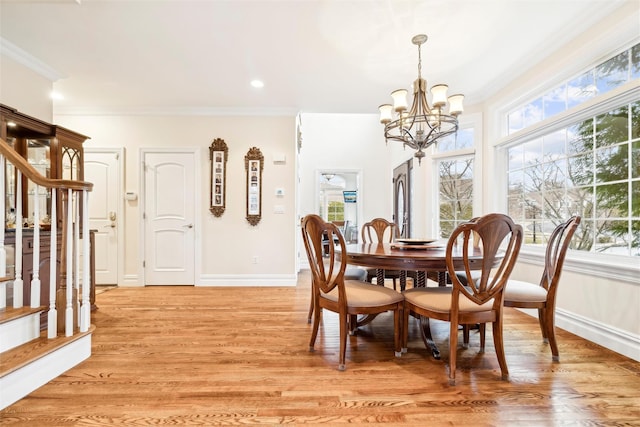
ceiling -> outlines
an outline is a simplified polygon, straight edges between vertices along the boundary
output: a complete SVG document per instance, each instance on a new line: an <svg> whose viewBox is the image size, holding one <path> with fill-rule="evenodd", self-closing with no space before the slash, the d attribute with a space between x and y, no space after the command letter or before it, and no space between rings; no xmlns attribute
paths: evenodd
<svg viewBox="0 0 640 427"><path fill-rule="evenodd" d="M287 114L299 112L344 113L377 113L377 105L389 102L391 90L409 87L417 75L417 49L410 41L415 34L426 33L430 38L422 48L422 74L429 84L448 83L450 93L465 93L465 105L480 103L533 64L548 55L624 3L637 0L235 0L108 0L52 0L46 1L0 0L0 39L3 53L25 63L40 66L44 73L57 79L53 87L66 98L53 102L56 112L127 112L249 114ZM259 90L250 86L251 79L263 79L265 86Z"/></svg>

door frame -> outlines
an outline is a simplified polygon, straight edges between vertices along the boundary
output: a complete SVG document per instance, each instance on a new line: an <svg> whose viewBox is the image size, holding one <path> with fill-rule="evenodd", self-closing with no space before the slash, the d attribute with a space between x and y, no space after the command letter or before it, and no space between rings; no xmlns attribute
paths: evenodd
<svg viewBox="0 0 640 427"><path fill-rule="evenodd" d="M202 246L200 237L202 224L201 217L202 184L201 171L202 167L201 160L201 149L198 147L184 147L179 149L173 148L158 148L150 147L148 148L140 148L139 153L139 180L140 196L138 205L139 227L139 257L138 274L140 286L146 286L145 268L144 263L146 254L145 251L146 244L145 225L145 213L144 208L146 204L145 182L145 161L147 154L162 153L166 154L175 153L186 153L193 154L194 162L194 187L192 190L194 193L194 227L196 231L194 234L194 286L200 285L201 279L201 248Z"/></svg>
<svg viewBox="0 0 640 427"><path fill-rule="evenodd" d="M117 207L116 209L118 221L117 234L117 270L116 274L117 286L121 286L124 282L125 248L126 244L125 237L125 227L124 204L123 202L125 193L125 147L110 148L108 147L85 147L83 151L85 156L89 153L111 153L117 156L118 173L117 174L118 180L117 187L119 195L117 198ZM89 194L89 200L91 200L91 194Z"/></svg>
<svg viewBox="0 0 640 427"><path fill-rule="evenodd" d="M393 168L393 176L392 180L393 190L393 212L392 216L393 220L398 226L401 233L400 237L408 238L412 236L413 221L412 214L413 209L412 202L412 194L413 190L412 185L413 159L411 158L404 162ZM398 218L398 184L397 180L400 175L406 175L404 183L404 194L403 203L407 221L406 224L404 224L404 218Z"/></svg>

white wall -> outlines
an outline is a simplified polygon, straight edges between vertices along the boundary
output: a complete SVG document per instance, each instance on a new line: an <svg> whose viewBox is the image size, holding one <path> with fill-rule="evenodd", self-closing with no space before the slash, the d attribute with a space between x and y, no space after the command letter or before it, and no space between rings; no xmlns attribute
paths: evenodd
<svg viewBox="0 0 640 427"><path fill-rule="evenodd" d="M97 147L125 147L126 191L140 192L140 167L139 150L143 148L174 147L198 147L201 153L200 173L203 180L200 193L202 209L200 234L202 245L195 251L201 254L202 271L196 272L197 282L203 285L246 285L295 284L296 274L295 230L295 116L225 117L189 116L73 116L57 115L55 119L56 123L92 137L84 146ZM227 164L226 210L221 217L214 217L209 210L209 146L215 138L223 138L229 147L229 158ZM262 218L257 226L251 226L246 220L246 180L244 158L250 148L256 146L264 154ZM139 243L141 215L139 201L125 203L125 249L124 284L140 285L138 278L141 264ZM274 155L286 155L286 164L274 164ZM284 205L284 214L273 213L276 205ZM275 196L275 188L284 188L284 197ZM253 257L258 257L258 264L252 262Z"/></svg>
<svg viewBox="0 0 640 427"><path fill-rule="evenodd" d="M317 212L316 176L318 170L351 171L360 171L361 182L357 202L362 204L362 218L359 218L359 223L377 217L391 218L393 206L390 202L392 198L392 166L389 160L390 153L384 142L381 125L376 114L321 114L303 113L301 117L302 143L299 158L300 167L299 202L301 216Z"/></svg>
<svg viewBox="0 0 640 427"><path fill-rule="evenodd" d="M47 122L52 122L52 112L53 108L50 96L53 86L53 82L49 79L17 62L5 55L0 55L0 103L15 109L22 113Z"/></svg>

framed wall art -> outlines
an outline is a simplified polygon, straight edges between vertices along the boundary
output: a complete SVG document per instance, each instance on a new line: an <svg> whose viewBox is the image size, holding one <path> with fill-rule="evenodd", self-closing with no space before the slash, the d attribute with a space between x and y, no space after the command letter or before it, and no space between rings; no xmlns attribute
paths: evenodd
<svg viewBox="0 0 640 427"><path fill-rule="evenodd" d="M228 157L228 148L223 139L215 138L209 149L210 153L210 161L211 165L210 182L211 187L210 198L210 210L214 216L219 217L224 213L226 204L226 165Z"/></svg>
<svg viewBox="0 0 640 427"><path fill-rule="evenodd" d="M246 219L253 226L257 225L261 218L262 190L262 174L264 163L264 158L259 148L253 146L245 157L245 163L247 190L246 205Z"/></svg>

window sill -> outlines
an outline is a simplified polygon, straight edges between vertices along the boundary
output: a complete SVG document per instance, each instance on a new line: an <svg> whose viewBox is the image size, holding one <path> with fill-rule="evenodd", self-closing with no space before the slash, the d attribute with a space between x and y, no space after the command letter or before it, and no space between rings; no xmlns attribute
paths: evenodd
<svg viewBox="0 0 640 427"><path fill-rule="evenodd" d="M634 284L640 285L640 258L636 257L623 257L592 253L584 253L576 251L569 251L566 256L563 268L566 271L603 278L610 280L623 281ZM544 266L544 249L523 246L519 255L519 260L530 264Z"/></svg>

